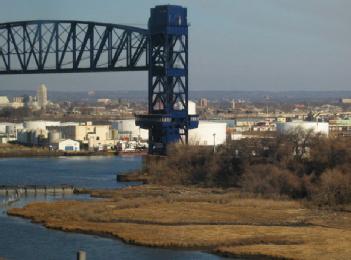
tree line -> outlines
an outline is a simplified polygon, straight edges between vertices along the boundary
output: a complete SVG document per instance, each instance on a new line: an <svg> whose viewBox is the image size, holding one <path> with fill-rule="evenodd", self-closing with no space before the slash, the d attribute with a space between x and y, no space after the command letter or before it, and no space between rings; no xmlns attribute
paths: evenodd
<svg viewBox="0 0 351 260"><path fill-rule="evenodd" d="M333 206L351 203L351 139L346 137L326 137L298 128L286 135L278 135L274 138L246 139L235 141L219 146L214 154L212 148L197 146L191 146L178 144L169 146L167 157L148 157L144 160L143 171L150 176L151 182L168 185L197 185L210 187L237 188L244 192L270 196L286 196L296 199L307 199L321 206Z"/></svg>

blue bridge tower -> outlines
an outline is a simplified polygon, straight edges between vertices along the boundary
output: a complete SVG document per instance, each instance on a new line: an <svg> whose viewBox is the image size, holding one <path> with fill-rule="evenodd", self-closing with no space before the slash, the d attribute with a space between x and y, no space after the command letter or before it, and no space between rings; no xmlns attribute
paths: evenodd
<svg viewBox="0 0 351 260"><path fill-rule="evenodd" d="M168 5L162 5L151 9L151 14L148 25L149 34L148 47L149 76L148 89L148 115L138 115L136 118L136 124L142 128L149 130L149 153L162 155L166 153L167 145L171 143L178 142L188 143L188 130L198 126L198 115L188 115L188 32L187 9L180 6Z"/></svg>

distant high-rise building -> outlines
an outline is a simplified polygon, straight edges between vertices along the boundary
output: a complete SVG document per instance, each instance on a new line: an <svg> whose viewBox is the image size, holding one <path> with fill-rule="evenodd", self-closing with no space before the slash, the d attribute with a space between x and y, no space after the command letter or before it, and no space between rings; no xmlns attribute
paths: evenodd
<svg viewBox="0 0 351 260"><path fill-rule="evenodd" d="M236 104L234 99L233 98L231 102L232 106L233 111L236 107Z"/></svg>
<svg viewBox="0 0 351 260"><path fill-rule="evenodd" d="M37 94L37 96L38 106L39 104L40 108L44 108L46 107L48 102L47 95L47 86L46 88L45 84L41 84L38 89Z"/></svg>
<svg viewBox="0 0 351 260"><path fill-rule="evenodd" d="M208 107L208 100L205 98L201 98L200 101L200 105L203 109L204 108Z"/></svg>

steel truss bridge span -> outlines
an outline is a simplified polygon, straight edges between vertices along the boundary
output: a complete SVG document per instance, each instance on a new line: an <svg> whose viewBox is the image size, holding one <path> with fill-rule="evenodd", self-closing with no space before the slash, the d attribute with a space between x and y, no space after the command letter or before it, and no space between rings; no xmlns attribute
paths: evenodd
<svg viewBox="0 0 351 260"><path fill-rule="evenodd" d="M113 24L77 21L60 21L46 20L14 22L0 24L0 74L64 73L83 72L132 71L148 71L148 114L136 115L136 124L142 128L149 130L149 153L166 155L168 144L181 141L187 144L189 129L198 127L198 115L188 115L188 32L187 9L183 7L174 5L160 5L151 9L148 24L148 29Z"/></svg>
<svg viewBox="0 0 351 260"><path fill-rule="evenodd" d="M134 27L114 24L79 21L68 20L64 21L48 20L37 20L35 21L23 21L6 23L0 24L0 74L17 74L50 73L89 72L114 71L148 71L148 30Z"/></svg>

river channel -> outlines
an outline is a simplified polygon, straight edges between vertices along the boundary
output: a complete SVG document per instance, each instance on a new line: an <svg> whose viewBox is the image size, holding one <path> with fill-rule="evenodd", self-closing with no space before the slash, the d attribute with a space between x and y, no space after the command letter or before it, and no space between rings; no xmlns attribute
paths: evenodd
<svg viewBox="0 0 351 260"><path fill-rule="evenodd" d="M0 256L8 260L50 260L75 259L75 255L78 250L83 250L87 252L88 259L120 259L207 259L222 259L220 257L202 252L194 251L150 248L146 247L129 245L118 240L83 234L69 233L48 229L38 224L34 224L27 220L20 218L7 216L6 211L9 207L20 207L32 201L71 199L77 199L81 200L90 199L88 195L56 195L40 195L36 196L32 195L21 199L9 206L0 205ZM141 157L69 157L47 158L10 158L0 159L0 185L59 185L64 184L88 188L122 188L128 184L116 182L116 174L139 168L141 167ZM5 198L0 197L0 202Z"/></svg>

